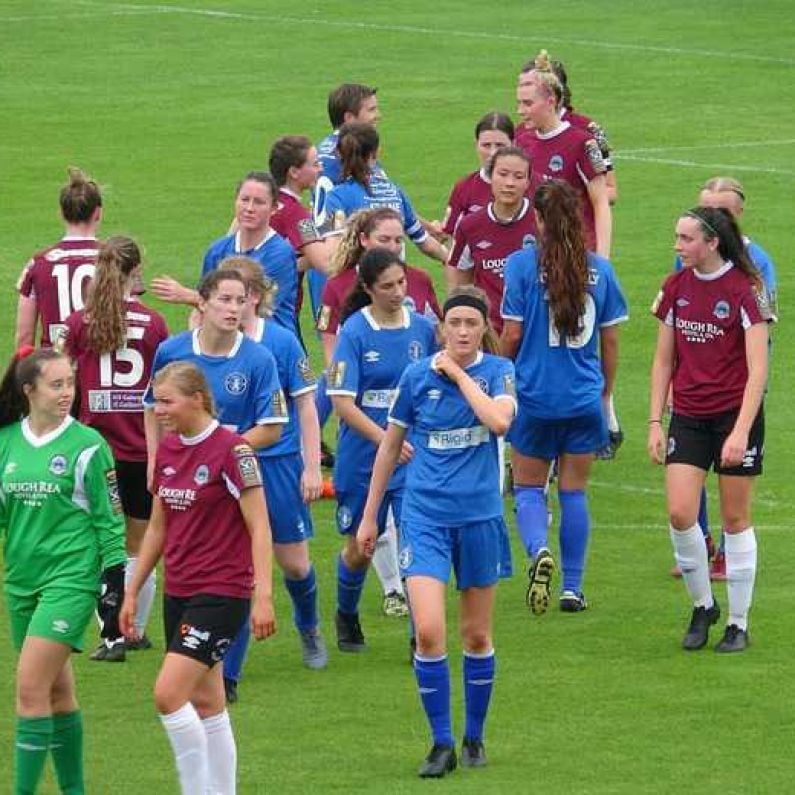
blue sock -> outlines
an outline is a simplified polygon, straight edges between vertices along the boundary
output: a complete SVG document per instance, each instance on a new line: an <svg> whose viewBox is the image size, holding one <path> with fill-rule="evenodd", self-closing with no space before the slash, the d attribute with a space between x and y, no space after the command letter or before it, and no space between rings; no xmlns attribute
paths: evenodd
<svg viewBox="0 0 795 795"><path fill-rule="evenodd" d="M414 665L416 679L420 696L431 730L434 744L450 746L454 745L451 722L450 699L450 676L447 656L428 659L416 655Z"/></svg>
<svg viewBox="0 0 795 795"><path fill-rule="evenodd" d="M316 407L319 421L319 425L322 430L331 414L333 409L331 401L326 392L327 386L327 377L323 372L318 380L315 396Z"/></svg>
<svg viewBox="0 0 795 795"><path fill-rule="evenodd" d="M242 668L246 657L250 639L250 626L248 617L228 648L223 659L223 674L224 678L231 679L238 683L242 674Z"/></svg>
<svg viewBox="0 0 795 795"><path fill-rule="evenodd" d="M517 528L520 538L530 558L535 558L540 549L547 546L547 535L548 521L547 502L544 487L514 486Z"/></svg>
<svg viewBox="0 0 795 795"><path fill-rule="evenodd" d="M705 537L709 535L708 513L707 494L706 487L703 487L701 493L699 506L698 519L699 524Z"/></svg>
<svg viewBox="0 0 795 795"><path fill-rule="evenodd" d="M493 649L485 654L476 654L465 651L463 659L463 673L466 719L464 736L471 740L483 740L483 729L494 684L496 661Z"/></svg>
<svg viewBox="0 0 795 795"><path fill-rule="evenodd" d="M580 593L582 589L582 583L588 542L590 531L590 519L586 494L583 490L564 491L559 490L559 499L561 515L560 538L561 561L563 576L563 590L569 590Z"/></svg>
<svg viewBox="0 0 795 795"><path fill-rule="evenodd" d="M353 571L348 568L340 555L337 559L337 607L340 612L354 615L358 614L358 605L366 576L367 570Z"/></svg>
<svg viewBox="0 0 795 795"><path fill-rule="evenodd" d="M305 578L298 580L289 579L285 577L284 582L293 604L293 617L295 625L300 633L317 628L318 622L317 599L317 587L314 567L310 566L309 571Z"/></svg>

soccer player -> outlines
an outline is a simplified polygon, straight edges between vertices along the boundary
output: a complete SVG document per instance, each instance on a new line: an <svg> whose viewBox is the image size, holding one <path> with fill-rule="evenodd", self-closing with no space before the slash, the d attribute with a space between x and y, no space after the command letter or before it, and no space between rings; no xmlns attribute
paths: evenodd
<svg viewBox="0 0 795 795"><path fill-rule="evenodd" d="M39 345L50 346L56 340L66 318L73 312L82 308L87 284L93 276L97 251L96 233L102 218L102 198L99 186L79 169L68 169L69 181L60 191L60 211L66 226L64 237L56 244L34 255L24 268L17 285L19 293L16 328L16 345L35 345L36 325L40 322Z"/></svg>
<svg viewBox="0 0 795 795"><path fill-rule="evenodd" d="M503 325L500 310L503 295L505 262L509 255L532 244L534 240L535 221L530 199L525 195L529 185L530 162L521 148L510 146L499 149L487 164L486 173L490 180L492 199L485 207L462 218L455 231L448 265L449 281L452 285L474 284L484 290L489 300L491 310L490 323L499 334Z"/></svg>
<svg viewBox="0 0 795 795"><path fill-rule="evenodd" d="M461 219L467 215L485 208L493 197L490 177L487 169L489 161L499 148L512 145L514 136L514 126L509 116L499 112L490 112L479 120L475 128L475 148L479 163L479 169L456 182L450 194L443 221L433 223L433 232L452 237Z"/></svg>
<svg viewBox="0 0 795 795"><path fill-rule="evenodd" d="M739 223L744 211L745 197L744 189L739 181L731 177L713 177L705 182L699 194L699 206L725 209ZM777 278L774 264L768 253L754 241L744 235L743 240L749 257L758 270L766 290L773 321L778 320L777 291ZM723 532L716 550L709 528L706 487L702 491L698 520L707 544L710 561L710 578L714 580L725 580L726 576L725 545ZM674 266L675 271L681 270L683 266L680 257L676 256ZM680 568L675 565L670 573L677 577L681 576Z"/></svg>
<svg viewBox="0 0 795 795"><path fill-rule="evenodd" d="M60 792L85 793L83 770L82 717L76 698L70 654L83 648L83 635L95 609L101 574L116 600L121 600L124 584L124 528L110 449L98 432L76 421L69 413L75 396L75 377L67 356L47 347L12 361L0 386L0 527L4 532L5 598L11 620L11 639L19 655L16 680L15 793L36 793L48 753L52 752Z"/></svg>
<svg viewBox="0 0 795 795"><path fill-rule="evenodd" d="M358 278L358 264L365 252L377 247L386 249L399 256L404 251L404 232L400 214L391 208L382 207L377 209L359 211L350 217L348 225L332 260L332 276L325 285L317 326L320 332L327 363L331 362L340 324L341 313L347 297L355 286ZM394 518L390 512L384 533L379 537L372 563L383 589L383 613L388 616L401 617L407 615L407 606L397 564L397 533ZM406 291L404 303L412 311L418 312L435 323L442 315L431 279L423 269L405 265ZM320 389L326 389L324 382Z"/></svg>
<svg viewBox="0 0 795 795"><path fill-rule="evenodd" d="M598 143L606 169L605 176L609 201L611 205L615 204L618 196L615 174L609 142L602 126L589 117L576 112L572 105L572 93L568 83L568 77L564 64L558 60L550 60L547 50L541 50L535 58L523 65L519 75L519 84L533 81L536 70L552 72L561 84L563 91L563 96L559 113L560 118L568 122L573 126L586 132ZM515 138L517 145L524 146L528 139L532 139L533 127L523 124L518 126Z"/></svg>
<svg viewBox="0 0 795 795"><path fill-rule="evenodd" d="M660 323L651 377L648 450L653 462L666 464L667 506L675 558L694 606L683 644L685 650L696 650L706 645L710 628L721 616L710 585L706 543L697 519L702 488L709 468L714 468L718 476L725 545L729 614L725 632L715 651L726 653L743 651L749 644L748 619L756 571L757 545L751 518L751 495L755 477L762 472L764 436L763 398L767 377L769 304L759 272L751 260L736 223L728 211L700 206L681 215L676 224L676 252L684 267L666 280L652 308ZM672 389L673 409L666 439L662 425L668 392Z"/></svg>
<svg viewBox="0 0 795 795"><path fill-rule="evenodd" d="M336 237L343 233L349 217L358 210L380 207L390 207L400 213L406 235L425 255L444 263L448 253L445 247L427 233L403 190L388 178L378 163L379 136L373 125L358 123L348 123L340 129L338 145L341 161L341 181L326 195L324 223L319 227L323 236Z"/></svg>
<svg viewBox="0 0 795 795"><path fill-rule="evenodd" d="M356 545L355 535L364 505L376 450L384 437L387 414L400 376L407 365L435 350L434 324L405 307L406 282L405 267L397 254L385 249L375 248L366 252L359 264L359 278L342 311L343 324L330 368L328 392L340 421L334 477L337 501L337 529L347 539L337 562L337 609L335 620L339 650L347 652L359 652L365 650L365 639L360 626L358 606L369 562ZM379 532L384 533L389 508L399 522L404 472L400 467L390 482L378 516ZM400 462L404 463L411 457L412 445L405 443Z"/></svg>
<svg viewBox="0 0 795 795"><path fill-rule="evenodd" d="M113 237L100 244L95 275L86 299L85 308L66 317L63 341L64 348L77 366L80 421L98 430L109 444L114 456L119 495L125 518L127 551L126 580L130 580L135 569L138 551L151 511L151 495L147 489L146 468L147 456L142 399L151 374L151 366L158 346L169 334L163 317L133 297L132 291L141 278L141 255L137 244L128 237ZM145 583L138 604L136 627L141 640L127 645L114 620L108 620L107 611L117 612L120 606L100 600L98 611L100 617L102 642L90 659L111 662L124 661L126 648L132 650L151 648L145 631L155 596L156 584L154 570ZM114 626L117 637L107 634Z"/></svg>
<svg viewBox="0 0 795 795"><path fill-rule="evenodd" d="M158 371L153 380L155 415L166 431L158 447L153 481L154 505L135 571L121 611L122 629L133 640L140 638L135 626L138 592L160 557L164 556L164 622L167 650L154 687L155 704L172 748L183 795L211 792L232 795L236 792L236 745L224 699L221 662L231 640L250 616L251 629L258 640L274 634L276 626L272 602L271 540L262 482L255 452L245 439L221 425L213 415L213 396L200 368L195 363L173 362Z"/></svg>
<svg viewBox="0 0 795 795"><path fill-rule="evenodd" d="M476 767L486 765L483 730L495 676L495 657L492 636L492 620L496 583L501 576L510 576L510 550L501 497L497 439L507 432L515 413L514 368L510 361L490 353L499 346L489 326L487 300L482 290L467 285L452 291L443 308L442 334L444 350L410 365L402 374L388 418L389 426L377 453L370 489L357 535L361 555L372 555L377 531L377 516L397 463L404 457L408 433L414 453L407 466L401 525L401 569L407 580L417 637L414 666L419 692L433 736L433 746L418 774L422 777L441 777L457 766L450 712L450 677L447 657L445 622L446 588L452 566L460 593L466 723L462 748L462 765Z"/></svg>
<svg viewBox="0 0 795 795"><path fill-rule="evenodd" d="M550 583L556 566L548 546L548 514L545 488L551 463L557 459L560 514L560 548L563 576L559 605L564 612L581 612L588 607L582 588L590 530L590 519L586 490L594 453L607 442L606 404L613 387L618 360L618 325L628 319L627 306L610 262L585 250L577 192L566 182L551 179L535 190L533 202L538 232L538 245L509 256L505 270L503 351L516 361L518 414L507 440L511 443L517 528L530 560L527 605L535 615L546 612L550 602Z"/></svg>
<svg viewBox="0 0 795 795"><path fill-rule="evenodd" d="M299 634L304 665L315 670L327 667L328 655L319 627L316 574L309 557L308 541L313 537L313 525L308 505L321 496L322 484L320 469L320 432L314 400L316 381L305 353L295 335L269 320L269 313L273 300L274 286L266 281L257 262L245 257L231 257L221 262L220 271L237 270L247 283L248 301L242 317L242 328L248 337L266 348L274 356L281 386L286 398L289 421L277 443L258 451L267 503L275 558L284 574L284 583L292 602L294 622ZM224 667L236 681L240 673L234 671L233 654L242 662L248 640L246 632L235 640Z"/></svg>
<svg viewBox="0 0 795 795"><path fill-rule="evenodd" d="M606 258L610 255L612 220L605 175L606 169L599 145L593 136L560 118L559 112L563 102L564 93L562 85L552 72L535 69L533 81L518 84L517 90L518 113L524 123L532 129L532 134L520 142L531 162L530 187L533 192L544 181L552 179L567 181L578 193L582 207L586 248Z"/></svg>
<svg viewBox="0 0 795 795"><path fill-rule="evenodd" d="M246 281L240 273L232 270L214 270L205 277L199 287L201 326L168 339L158 348L152 369L153 375L171 361L191 361L199 366L210 384L220 422L226 427L242 435L255 451L274 444L280 439L282 426L288 422L285 399L278 380L278 371L273 356L262 346L247 338L239 329L248 298ZM146 429L150 468L154 461L158 436L152 412L154 402L151 385L144 397ZM234 671L228 671L224 682L230 702L237 701L237 686L242 664L241 660L234 660Z"/></svg>

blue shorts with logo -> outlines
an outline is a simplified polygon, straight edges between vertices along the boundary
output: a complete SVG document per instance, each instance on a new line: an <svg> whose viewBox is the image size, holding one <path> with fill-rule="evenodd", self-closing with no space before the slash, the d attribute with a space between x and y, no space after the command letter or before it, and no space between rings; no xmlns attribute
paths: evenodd
<svg viewBox="0 0 795 795"><path fill-rule="evenodd" d="M510 543L505 520L501 516L490 520L450 527L406 520L401 526L399 564L402 577L426 576L448 583L451 569L455 572L457 589L493 586L499 579L510 577L512 573Z"/></svg>
<svg viewBox="0 0 795 795"><path fill-rule="evenodd" d="M295 543L308 540L313 537L313 528L311 516L308 506L304 503L301 492L301 477L303 470L303 460L300 452L279 456L259 458L263 479L273 542L281 544Z"/></svg>
<svg viewBox="0 0 795 795"><path fill-rule="evenodd" d="M338 532L343 535L355 535L361 522L367 497L367 491L355 492L337 492L337 504L336 519ZM391 507L395 522L399 528L400 520L403 490L397 489L385 493L377 515L377 527L379 536L385 532L388 513Z"/></svg>
<svg viewBox="0 0 795 795"><path fill-rule="evenodd" d="M594 453L607 445L609 440L607 423L600 404L597 410L581 415L564 419L544 419L532 416L520 404L518 412L509 432L507 438L513 448L522 455L545 460L552 460L563 454L581 454Z"/></svg>

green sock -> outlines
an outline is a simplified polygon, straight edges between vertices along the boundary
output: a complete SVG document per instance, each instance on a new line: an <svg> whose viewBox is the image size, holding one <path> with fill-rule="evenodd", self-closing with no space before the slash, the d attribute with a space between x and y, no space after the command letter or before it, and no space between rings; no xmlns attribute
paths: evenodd
<svg viewBox="0 0 795 795"><path fill-rule="evenodd" d="M53 732L50 747L52 754L58 782L61 792L65 795L84 795L85 790L83 766L83 732L82 715L79 709L73 712L53 714Z"/></svg>
<svg viewBox="0 0 795 795"><path fill-rule="evenodd" d="M53 720L51 716L31 718L17 716L15 751L15 795L32 795L36 792L42 773L46 759L53 731Z"/></svg>

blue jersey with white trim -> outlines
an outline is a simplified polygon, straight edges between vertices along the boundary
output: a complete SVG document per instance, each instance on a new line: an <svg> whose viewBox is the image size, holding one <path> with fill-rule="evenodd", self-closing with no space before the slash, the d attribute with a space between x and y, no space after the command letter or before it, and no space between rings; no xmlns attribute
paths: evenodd
<svg viewBox="0 0 795 795"><path fill-rule="evenodd" d="M627 321L628 309L612 266L607 260L592 253L588 254L589 277L584 311L581 322L582 330L576 337L561 337L550 314L547 291L538 270L537 249L532 247L515 253L508 258L504 272L505 288L501 313L504 319L523 323L523 332L516 358L517 392L519 403L530 415L545 419L565 419L598 410L604 383L599 357L599 329Z"/></svg>
<svg viewBox="0 0 795 795"><path fill-rule="evenodd" d="M164 341L157 349L152 367L152 378L167 364L176 361L193 362L201 369L207 380L214 399L218 420L224 427L241 434L257 425L288 422L284 395L280 387L276 364L270 351L239 333L232 349L227 356L213 356L202 353L199 344L198 329L181 333ZM150 409L155 405L151 380L144 397L144 405Z"/></svg>
<svg viewBox="0 0 795 795"><path fill-rule="evenodd" d="M397 396L389 414L389 421L410 430L414 454L408 465L403 500L402 523L433 521L448 528L503 516L497 436L483 425L455 383L432 368L432 356L406 368L398 386ZM503 357L479 353L477 359L465 371L489 397L510 400L516 408L513 362Z"/></svg>
<svg viewBox="0 0 795 795"><path fill-rule="evenodd" d="M205 253L202 270L202 277L216 268L224 258L236 255L242 255L252 258L260 264L266 277L274 281L278 287L273 308L273 320L283 327L293 332L297 332L296 305L298 290L298 275L297 262L294 249L286 240L271 230L258 245L247 251L241 250L238 232L215 241Z"/></svg>
<svg viewBox="0 0 795 795"><path fill-rule="evenodd" d="M369 308L365 307L348 318L340 331L329 372L327 394L353 397L357 407L382 429L386 427L388 411L394 397L396 386L406 366L432 353L436 347L433 323L403 307L403 324L398 328L383 328L374 319ZM377 446L341 421L340 423L334 475L335 488L340 492L362 491L368 488ZM398 467L390 483L390 489L403 487L403 467Z"/></svg>
<svg viewBox="0 0 795 795"><path fill-rule="evenodd" d="M402 189L389 179L379 166L375 166L371 171L369 182L367 187L350 177L333 188L326 197L324 212L325 220L319 227L321 234L329 235L343 228L345 220L358 210L388 207L400 214L406 235L417 245L427 239L427 233L415 213L410 202Z"/></svg>
<svg viewBox="0 0 795 795"><path fill-rule="evenodd" d="M259 458L266 458L296 453L301 451L300 423L295 399L304 394L314 392L318 385L306 355L295 334L273 323L259 319L258 325L252 339L266 348L274 357L281 387L285 395L289 422L283 429L279 440L275 445L258 450Z"/></svg>
<svg viewBox="0 0 795 795"><path fill-rule="evenodd" d="M323 228L327 218L325 209L328 195L335 185L339 184L341 175L341 162L337 148L339 134L339 130L335 130L316 145L318 159L322 167L322 171L316 183L313 196L313 218L317 229Z"/></svg>

